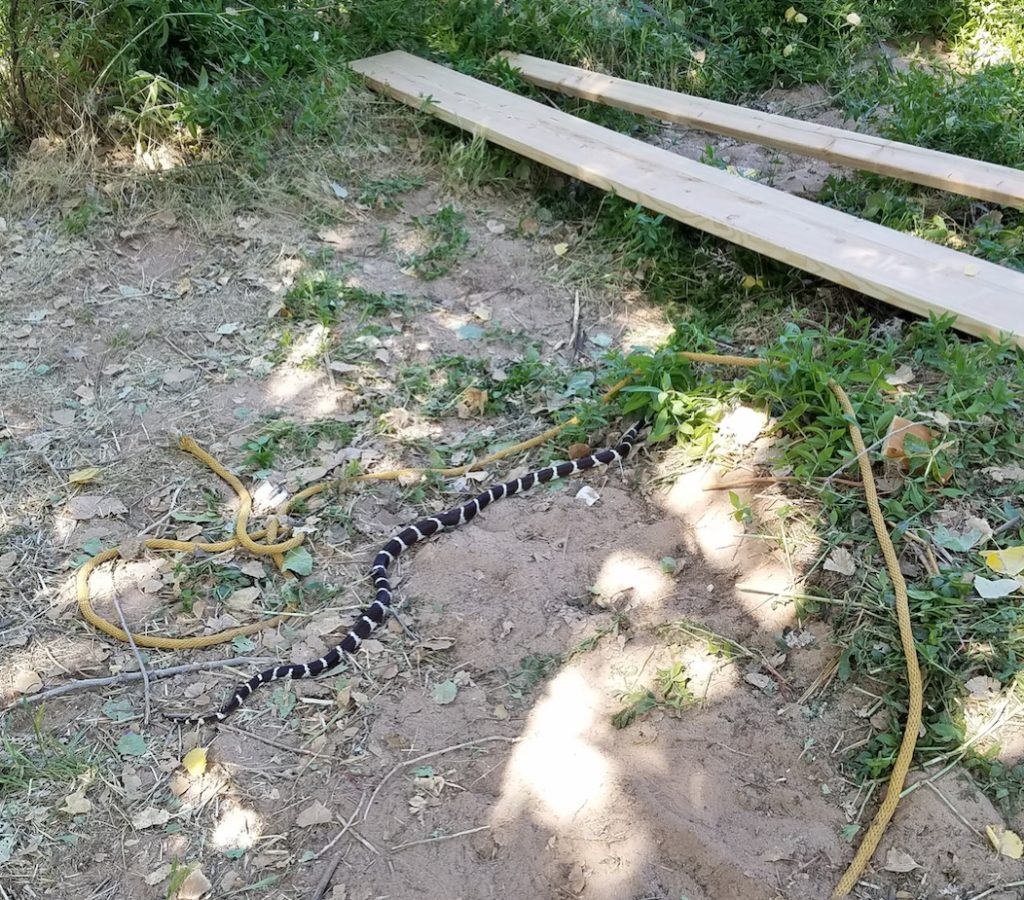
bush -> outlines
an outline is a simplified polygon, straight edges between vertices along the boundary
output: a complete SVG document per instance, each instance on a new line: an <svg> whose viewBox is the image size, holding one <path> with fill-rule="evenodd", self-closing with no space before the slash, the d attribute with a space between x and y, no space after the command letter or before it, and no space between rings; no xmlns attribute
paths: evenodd
<svg viewBox="0 0 1024 900"><path fill-rule="evenodd" d="M0 128L27 137L45 130L64 134L85 124L115 137L128 134L138 143L150 137L174 135L183 142L199 142L206 129L263 133L280 125L286 98L296 81L325 80L337 55L344 53L340 13L312 0L252 0L236 7L212 0L55 0L32 5L22 0L0 0L0 19L7 25L0 35L0 55L10 60L10 68L0 69L3 103Z"/></svg>

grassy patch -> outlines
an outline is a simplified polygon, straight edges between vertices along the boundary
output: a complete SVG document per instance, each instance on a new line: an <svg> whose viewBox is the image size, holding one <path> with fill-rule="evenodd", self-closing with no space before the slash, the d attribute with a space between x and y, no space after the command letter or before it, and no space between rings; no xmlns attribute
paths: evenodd
<svg viewBox="0 0 1024 900"><path fill-rule="evenodd" d="M469 234L464 226L465 214L448 205L433 214L415 217L413 221L423 232L426 245L423 250L408 257L405 261L406 268L414 273L421 279L429 281L446 275L455 267L463 251L469 242Z"/></svg>
<svg viewBox="0 0 1024 900"><path fill-rule="evenodd" d="M407 193L424 185L424 179L418 176L412 177L398 175L388 178L372 179L364 183L357 194L357 202L379 209L398 209L401 205L399 198L402 194Z"/></svg>
<svg viewBox="0 0 1024 900"><path fill-rule="evenodd" d="M64 786L92 768L96 761L95 751L84 744L84 733L79 733L69 740L60 740L43 727L44 708L38 707L32 717L32 738L28 740L7 736L2 739L3 761L0 765L0 798L10 797L31 789L38 790L52 784Z"/></svg>
<svg viewBox="0 0 1024 900"><path fill-rule="evenodd" d="M373 292L357 286L350 285L344 276L327 270L311 267L304 270L285 294L283 312L287 317L302 321L314 320L326 326L335 323L343 309L353 310L360 317L377 316L405 308L406 300L402 295Z"/></svg>
<svg viewBox="0 0 1024 900"><path fill-rule="evenodd" d="M337 446L348 445L355 433L351 425L333 420L324 420L305 424L282 420L275 420L268 423L259 435L244 444L243 448L247 453L245 465L260 471L271 469L282 453L305 458L313 453L322 442Z"/></svg>
<svg viewBox="0 0 1024 900"><path fill-rule="evenodd" d="M1004 599L984 599L971 588L974 577L997 577L986 569L976 549L1011 546L1023 539L1021 487L987 476L986 467L1019 464L1023 458L1024 408L1019 400L1024 383L1024 353L989 341L964 341L950 332L946 323L915 323L901 333L877 329L865 320L825 330L789 327L764 354L769 363L730 380L721 369L706 371L666 355L629 358L627 367L643 366L649 387L624 394L620 409L649 414L655 421L654 439L673 440L706 456L714 406L741 400L769 411L774 418L781 465L812 490L814 503L788 506L789 528L806 527L825 544L809 574L821 601L805 609L829 617L844 648L839 669L840 680L870 679L881 706L891 711L890 723L857 752L852 764L860 777L877 778L891 766L899 740L898 723L907 703L904 669L892 606L892 589L860 494L834 486L836 476L856 474L845 419L827 385L833 377L851 394L865 439L876 450L896 414L931 427L933 437L910 448L910 470L897 474L899 489L882 499L883 512L911 578L911 609L919 655L925 670L925 735L917 748L920 760L955 752L965 735L966 681L982 674L1007 690L1015 690L1024 630L1024 612ZM844 581L817 568L835 545L856 553L858 577ZM976 545L962 535L970 518L986 519L999 536ZM628 699L622 715L626 721L652 707L658 691L651 687ZM939 567L929 573L916 548L929 547ZM906 387L892 374L901 368L913 378ZM768 529L740 509L736 513L763 530Z"/></svg>

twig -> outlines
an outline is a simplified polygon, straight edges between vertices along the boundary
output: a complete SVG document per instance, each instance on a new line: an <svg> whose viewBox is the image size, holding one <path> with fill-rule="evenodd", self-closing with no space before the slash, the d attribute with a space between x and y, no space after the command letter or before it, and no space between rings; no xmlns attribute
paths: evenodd
<svg viewBox="0 0 1024 900"><path fill-rule="evenodd" d="M952 803L941 790L940 791L929 779L926 783L927 787L933 791L940 799L961 822L974 833L979 840L984 841L985 839L984 835L974 827L956 807Z"/></svg>
<svg viewBox="0 0 1024 900"><path fill-rule="evenodd" d="M329 862L325 867L323 872L312 895L310 900L320 900L325 893L335 872L342 861L344 851L339 851ZM364 793L351 816L345 823L343 828L319 851L314 855L310 861L317 859L334 846L350 829L358 815L365 797Z"/></svg>
<svg viewBox="0 0 1024 900"><path fill-rule="evenodd" d="M916 423L911 423L907 425L888 432L885 436L866 446L863 455L866 455L878 447L883 445L890 436L901 433L915 427ZM859 461L861 454L857 452L852 458L842 465L824 480L827 482L833 481L844 471Z"/></svg>
<svg viewBox="0 0 1024 900"><path fill-rule="evenodd" d="M461 831L456 833L431 837L403 843L389 848L393 852L414 846L448 840L480 832L491 828L490 824L477 827Z"/></svg>
<svg viewBox="0 0 1024 900"><path fill-rule="evenodd" d="M138 532L138 537L155 530L166 521L170 519L173 513L176 503L178 497L185 486L185 482L178 486L171 498L167 511L161 518L155 521L145 528Z"/></svg>
<svg viewBox="0 0 1024 900"><path fill-rule="evenodd" d="M0 708L0 712L5 712L19 706L35 704L65 694L118 684L127 683L142 680L143 676L141 672L131 672L107 677L83 679L32 695L24 697L4 707ZM240 665L250 665L276 661L275 657L241 657L224 660L216 660L152 670L147 674L150 679L165 678L196 671Z"/></svg>
<svg viewBox="0 0 1024 900"><path fill-rule="evenodd" d="M705 487L704 491L715 491L764 485L770 485L780 483L789 483L793 482L804 483L809 480L831 481L833 483L862 489L863 485L860 480L834 478L826 479L804 479L794 476L763 476L732 482L719 483Z"/></svg>
<svg viewBox="0 0 1024 900"><path fill-rule="evenodd" d="M142 677L144 696L144 724L149 725L151 713L151 701L149 675L144 661L138 648L119 601L115 594L111 599L116 610L123 630L139 666L139 670Z"/></svg>
<svg viewBox="0 0 1024 900"><path fill-rule="evenodd" d="M311 756L315 758L323 757L322 753L288 745L274 740L260 734L246 731L229 724L221 722L218 727L258 741L282 750L289 752Z"/></svg>
<svg viewBox="0 0 1024 900"><path fill-rule="evenodd" d="M574 362L578 354L579 349L578 345L580 336L579 328L580 306L580 302L579 291L575 291L574 304L570 336L568 343L570 351L570 361Z"/></svg>
<svg viewBox="0 0 1024 900"><path fill-rule="evenodd" d="M194 364L204 370L209 370L211 366L210 363L199 360L194 357L173 342L165 335L161 335L164 342L176 352Z"/></svg>
<svg viewBox="0 0 1024 900"><path fill-rule="evenodd" d="M993 894L1009 888L1020 887L1024 886L1024 880L1019 880L1014 882L1006 883L992 887L978 894L973 895L965 900L980 900Z"/></svg>
<svg viewBox="0 0 1024 900"><path fill-rule="evenodd" d="M330 361L326 353L324 353L321 358L325 368L328 378L331 390L334 391L337 387L333 371L330 366Z"/></svg>
<svg viewBox="0 0 1024 900"><path fill-rule="evenodd" d="M370 810L377 795L392 776L405 767L457 750L476 746L483 743L496 742L516 743L521 739L517 737L495 736L490 736L457 744L413 758L396 765L384 776L371 795L363 814L363 821L366 821Z"/></svg>
<svg viewBox="0 0 1024 900"><path fill-rule="evenodd" d="M1017 513L993 531L993 537L997 537L1021 523L1023 516L1019 511Z"/></svg>

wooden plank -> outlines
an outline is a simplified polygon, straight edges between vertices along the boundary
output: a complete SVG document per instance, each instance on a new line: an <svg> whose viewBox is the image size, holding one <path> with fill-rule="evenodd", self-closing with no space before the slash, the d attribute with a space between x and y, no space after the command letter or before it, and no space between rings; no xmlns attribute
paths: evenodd
<svg viewBox="0 0 1024 900"><path fill-rule="evenodd" d="M955 314L957 328L974 335L996 337L1006 333L1024 347L1024 275L842 213L657 148L401 51L395 51L351 63L372 87L470 132L579 179L702 230L925 317L934 312Z"/></svg>
<svg viewBox="0 0 1024 900"><path fill-rule="evenodd" d="M505 58L529 83L566 94L710 132L722 134L792 152L1008 206L1024 207L1024 171L858 133L690 96L522 54L504 53Z"/></svg>

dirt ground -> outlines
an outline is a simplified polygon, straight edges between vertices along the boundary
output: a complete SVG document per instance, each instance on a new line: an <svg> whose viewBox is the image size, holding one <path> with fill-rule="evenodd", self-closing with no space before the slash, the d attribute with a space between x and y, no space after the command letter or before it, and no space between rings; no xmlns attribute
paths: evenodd
<svg viewBox="0 0 1024 900"><path fill-rule="evenodd" d="M593 900L798 900L827 897L854 852L843 831L852 820L867 824L878 798L843 778L843 754L872 733L863 697L824 678L837 654L824 623L800 623L787 594L800 591L800 562L736 522L726 492L703 490L723 474L701 467L673 474L659 448L616 467L499 503L468 526L410 551L393 570L403 620L328 677L266 687L222 727L181 731L159 713L214 708L260 663L152 681L147 725L142 687L135 682L52 698L33 726L33 708L7 711L0 726L8 749L87 747L85 767L0 794L0 884L5 898L314 897L328 865L337 864L324 896L340 900L589 898ZM268 478L293 488L347 455L369 471L426 463L474 433L496 443L527 438L547 425L545 399L519 416L467 419L392 408L399 368L459 352L500 368L522 356L523 334L543 343L544 359L566 363L576 289L559 278L552 236L512 237L523 210L494 194L465 205L470 249L451 275L425 283L403 272L398 252L379 243L385 226L399 250L416 238L411 218L447 203L430 183L393 210L354 210L347 224L326 232L291 216L246 211L204 229L164 210L143 210L131 227L99 224L69 238L51 216L10 218L0 236L0 436L8 453L0 461L0 693L5 701L72 681L137 670L133 651L85 625L74 603L73 569L88 554L139 535L194 535L190 514L212 533L238 509L232 490L173 445L187 433L237 471L267 414L300 424L328 419L351 425L351 441L323 438L306 457L279 455ZM314 502L303 518L316 583L291 623L244 644L189 652L146 651L151 668L239 656L303 662L333 645L371 594L365 575L374 551L401 525L461 501L474 486L463 481L417 498L406 484L365 485ZM987 889L1021 878L1020 864L994 855L983 833L1001 817L957 769L907 796L855 895L864 898L1007 898L1024 894ZM217 560L256 591L181 602L183 555L148 553L100 568L91 582L99 611L116 621L115 595L134 630L196 635L262 617L283 584L273 567L233 551ZM316 323L291 323L292 343L281 353L279 303L309 255L323 252L368 290L403 293L410 304L381 318L388 327L339 367L302 363L325 336ZM666 329L659 311L610 295L583 296L583 334L625 339ZM689 675L689 703L655 709L618 729L611 718L678 660ZM751 460L771 450L756 428L722 436ZM488 482L539 465L536 454L488 468ZM789 500L775 487L741 495L762 511ZM343 316L329 337L347 347L362 323ZM206 766L182 766L194 746L208 747ZM74 486L69 474L98 467L98 479ZM592 506L576 495L585 483L600 496ZM199 870L178 887L181 866Z"/></svg>

